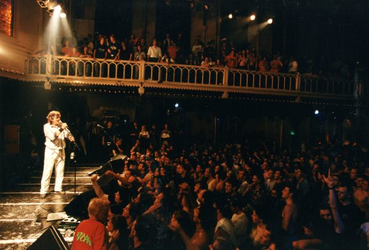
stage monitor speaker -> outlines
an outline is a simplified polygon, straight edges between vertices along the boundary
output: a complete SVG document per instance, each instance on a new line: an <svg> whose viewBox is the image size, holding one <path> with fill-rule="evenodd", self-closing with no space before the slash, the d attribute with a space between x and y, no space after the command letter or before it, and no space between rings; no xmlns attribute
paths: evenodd
<svg viewBox="0 0 369 250"><path fill-rule="evenodd" d="M61 250L69 250L70 248L58 230L52 225L27 249L30 250L42 250L46 249Z"/></svg>
<svg viewBox="0 0 369 250"><path fill-rule="evenodd" d="M97 174L100 176L104 174L107 170L110 170L116 173L122 173L124 169L124 160L128 157L125 155L119 154L113 157L107 162L98 169L91 172L87 175L92 176L93 174Z"/></svg>

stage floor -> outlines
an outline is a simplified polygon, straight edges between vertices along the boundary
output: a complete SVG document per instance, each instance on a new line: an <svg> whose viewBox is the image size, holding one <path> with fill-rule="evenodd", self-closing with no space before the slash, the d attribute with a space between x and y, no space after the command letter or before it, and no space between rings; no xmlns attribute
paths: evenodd
<svg viewBox="0 0 369 250"><path fill-rule="evenodd" d="M92 164L82 166L78 166L75 174L74 168L66 169L63 185L64 194L50 193L45 199L41 199L39 194L42 171L33 171L29 179L22 183L17 183L7 190L0 192L0 249L19 250L28 248L33 243L52 225L60 229L63 236L67 242L71 242L72 237L68 237L71 233L60 228L61 220L49 221L46 219L55 213L63 212L66 205L70 203L73 199L81 193L92 189L90 180L89 173L99 168L100 165ZM53 176L50 187L50 192L54 187L54 178Z"/></svg>

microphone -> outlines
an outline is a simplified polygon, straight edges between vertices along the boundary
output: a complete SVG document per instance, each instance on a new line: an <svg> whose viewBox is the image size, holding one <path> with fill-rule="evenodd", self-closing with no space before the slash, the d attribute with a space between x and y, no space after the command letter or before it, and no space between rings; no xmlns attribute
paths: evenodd
<svg viewBox="0 0 369 250"><path fill-rule="evenodd" d="M96 126L101 128L104 129L104 127L102 125L98 124Z"/></svg>
<svg viewBox="0 0 369 250"><path fill-rule="evenodd" d="M67 132L70 133L70 131L68 125L67 126L67 127L63 129ZM58 125L60 127L61 127L63 123L61 120Z"/></svg>

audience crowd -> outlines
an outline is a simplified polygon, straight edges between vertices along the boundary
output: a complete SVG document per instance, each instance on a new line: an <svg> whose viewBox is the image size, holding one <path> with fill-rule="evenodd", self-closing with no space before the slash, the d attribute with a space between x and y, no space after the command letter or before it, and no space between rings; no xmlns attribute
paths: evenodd
<svg viewBox="0 0 369 250"><path fill-rule="evenodd" d="M69 57L93 58L138 61L143 60L151 62L161 62L192 65L196 65L206 67L224 67L276 73L293 73L302 72L306 74L322 76L324 74L337 77L350 78L350 73L348 67L340 62L336 61L329 63L322 57L319 62L314 62L309 59L304 59L300 58L300 63L292 56L287 57L279 54L271 55L257 51L255 47L238 49L234 46L233 42L226 39L221 39L218 52L216 48L216 44L214 40L204 43L199 35L192 45L190 47L180 32L177 37L173 38L167 33L164 40L154 39L149 45L144 38L138 38L133 34L128 38L118 41L114 34L107 36L100 34L94 38L91 34L81 40L74 36L67 38L63 37L60 49L54 48L52 53ZM47 52L44 48L35 52L34 55L40 55ZM95 64L95 75L98 70Z"/></svg>
<svg viewBox="0 0 369 250"><path fill-rule="evenodd" d="M94 174L91 178L94 196L88 204L88 214L80 217L85 220L76 228L72 249L260 249L366 249L369 245L369 209L369 184L368 151L354 143L321 144L306 151L280 149L263 144L259 147L251 148L250 143L240 144L227 144L218 148L197 144L182 148L173 145L173 136L167 123L159 133L154 125L149 128L134 123L127 139L122 140L111 122L107 122L100 142L104 149L104 157L108 158L123 154L129 156L122 161L122 171L107 171L101 176ZM102 185L99 181L103 176L112 178L108 185Z"/></svg>

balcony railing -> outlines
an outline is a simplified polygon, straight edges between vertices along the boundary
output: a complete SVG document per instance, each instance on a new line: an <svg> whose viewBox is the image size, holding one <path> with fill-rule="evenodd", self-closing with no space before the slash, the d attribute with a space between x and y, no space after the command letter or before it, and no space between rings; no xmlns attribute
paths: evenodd
<svg viewBox="0 0 369 250"><path fill-rule="evenodd" d="M41 80L47 78L51 82L77 82L80 84L94 84L115 85L119 82L129 86L141 86L165 88L179 88L183 89L215 91L242 93L272 94L283 95L304 96L318 98L353 99L363 96L364 91L362 84L356 83L352 81L340 79L331 79L314 76L295 74L286 74L233 69L222 67L206 67L178 64L154 63L143 61L120 61L97 59L91 59L55 56L48 56L44 57L32 57L27 60L26 67L28 79L37 79Z"/></svg>

